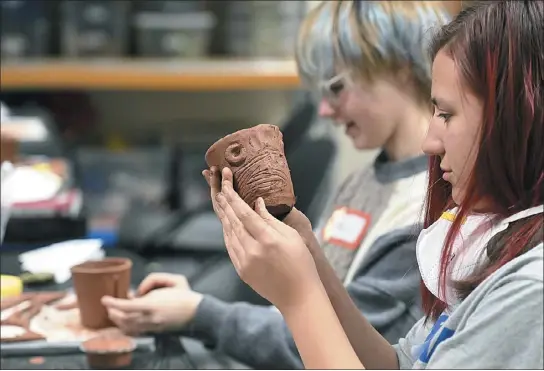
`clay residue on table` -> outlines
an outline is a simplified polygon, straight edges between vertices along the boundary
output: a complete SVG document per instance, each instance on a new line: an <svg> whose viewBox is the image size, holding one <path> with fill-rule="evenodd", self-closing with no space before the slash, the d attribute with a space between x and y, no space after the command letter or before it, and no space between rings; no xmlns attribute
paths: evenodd
<svg viewBox="0 0 544 371"><path fill-rule="evenodd" d="M79 309L61 310L49 305L44 305L41 310L31 321L29 326L32 331L43 335L47 341L83 341L106 332L121 332L115 328L99 330L91 330L86 328L81 325L80 320Z"/></svg>
<svg viewBox="0 0 544 371"><path fill-rule="evenodd" d="M121 334L120 330L116 328L112 328L100 330L92 330L84 328L80 323L79 310L77 307L71 309L63 310L58 308L58 304L75 302L72 296L57 292L58 293L45 293L25 294L19 298L12 298L8 300L2 300L2 310L1 312L2 324L9 325L15 325L23 327L28 331L28 336L21 336L20 339L14 338L7 339L2 338L1 341L28 341L31 334L33 339L42 337L49 342L83 341L102 334ZM33 308L34 315L26 322L21 320L21 313Z"/></svg>

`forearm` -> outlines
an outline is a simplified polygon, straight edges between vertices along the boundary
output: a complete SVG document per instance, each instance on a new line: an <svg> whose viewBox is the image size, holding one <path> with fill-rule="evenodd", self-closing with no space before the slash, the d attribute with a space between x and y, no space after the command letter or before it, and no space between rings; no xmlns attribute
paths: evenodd
<svg viewBox="0 0 544 371"><path fill-rule="evenodd" d="M270 307L257 306L246 303L227 303L215 298L206 296L198 308L197 313L189 325L184 335L197 338L203 341L209 346L222 353L234 358L252 368L261 369L299 369L303 367L296 348L288 328L281 314Z"/></svg>
<svg viewBox="0 0 544 371"><path fill-rule="evenodd" d="M398 361L395 350L373 327L364 317L354 303L340 280L326 259L318 242L312 232L307 232L302 236L312 253L321 280L336 314L354 350L367 369L399 369Z"/></svg>
<svg viewBox="0 0 544 371"><path fill-rule="evenodd" d="M341 325L322 285L318 285L313 292L309 293L301 305L283 310L282 313L292 334L303 362L306 369L363 369L364 367L354 351Z"/></svg>

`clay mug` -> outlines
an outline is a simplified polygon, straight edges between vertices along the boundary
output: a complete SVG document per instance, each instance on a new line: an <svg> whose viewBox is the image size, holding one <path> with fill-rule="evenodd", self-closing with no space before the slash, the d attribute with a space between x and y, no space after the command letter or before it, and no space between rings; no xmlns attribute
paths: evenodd
<svg viewBox="0 0 544 371"><path fill-rule="evenodd" d="M5 133L0 133L0 164L6 161L10 162L15 163L17 160L19 149L19 142L13 137Z"/></svg>
<svg viewBox="0 0 544 371"><path fill-rule="evenodd" d="M92 369L125 369L131 365L133 357L133 352L136 348L136 342L131 338L126 336L104 335L99 336L86 340L80 344L80 348L86 355L88 366Z"/></svg>
<svg viewBox="0 0 544 371"><path fill-rule="evenodd" d="M80 312L81 324L85 327L91 329L100 329L114 326L109 317L106 309L101 303L101 298L106 295L119 298L127 298L130 286L132 262L128 259L124 258L106 258L99 261L88 261L71 268L73 284Z"/></svg>
<svg viewBox="0 0 544 371"><path fill-rule="evenodd" d="M262 197L269 212L277 218L281 220L290 212L295 203L295 196L289 168L284 152L283 136L278 127L273 125L259 125L254 127L238 131L224 137L213 144L206 153L205 158L209 167L215 166L219 169L230 168L233 174L234 188L243 200L253 208L258 197Z"/></svg>

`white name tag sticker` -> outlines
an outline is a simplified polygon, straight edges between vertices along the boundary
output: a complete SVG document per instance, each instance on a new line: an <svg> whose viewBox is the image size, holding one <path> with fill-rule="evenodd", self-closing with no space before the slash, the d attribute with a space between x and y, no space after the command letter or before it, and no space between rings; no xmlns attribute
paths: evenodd
<svg viewBox="0 0 544 371"><path fill-rule="evenodd" d="M354 250L359 247L368 229L370 222L370 215L358 210L352 209L345 207L338 207L333 213L323 229L323 240L328 243Z"/></svg>

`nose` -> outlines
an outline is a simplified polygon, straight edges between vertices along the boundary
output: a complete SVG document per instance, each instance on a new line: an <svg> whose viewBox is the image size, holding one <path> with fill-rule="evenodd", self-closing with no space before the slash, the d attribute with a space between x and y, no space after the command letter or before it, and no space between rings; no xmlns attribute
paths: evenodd
<svg viewBox="0 0 544 371"><path fill-rule="evenodd" d="M430 155L439 155L439 156L443 155L445 151L442 142L438 137L433 131L431 124L427 131L427 133L423 141L422 146L422 150L425 154Z"/></svg>
<svg viewBox="0 0 544 371"><path fill-rule="evenodd" d="M335 113L335 111L331 104L325 99L321 99L318 106L318 114L320 117L329 118L333 117Z"/></svg>

